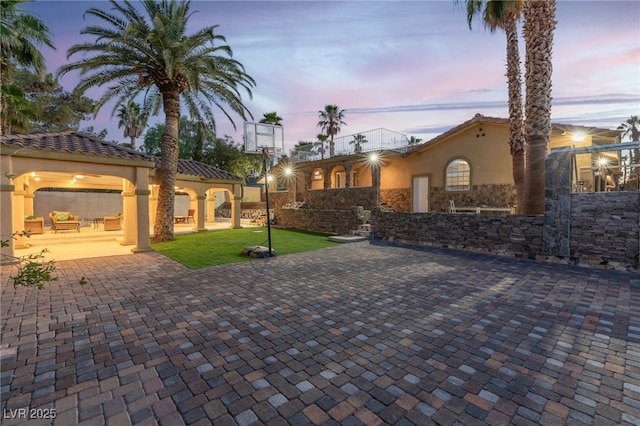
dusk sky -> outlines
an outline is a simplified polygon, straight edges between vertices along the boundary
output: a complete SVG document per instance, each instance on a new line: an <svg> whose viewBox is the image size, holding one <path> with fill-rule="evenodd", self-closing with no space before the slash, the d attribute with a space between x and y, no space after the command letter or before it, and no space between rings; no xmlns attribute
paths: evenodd
<svg viewBox="0 0 640 426"><path fill-rule="evenodd" d="M265 112L276 111L283 118L286 150L301 140L313 141L318 133L318 112L327 104L336 104L345 111L345 123L339 137L381 127L428 140L480 113L487 116L507 117L507 87L505 73L506 40L503 32L490 33L478 20L469 31L462 1L282 1L192 1L191 28L196 29L215 24L247 71L256 81L252 99L243 99L257 122ZM553 57L552 122L614 129L632 115L640 115L640 1L580 1L558 0ZM98 22L89 17L83 20L83 14L89 7L110 8L109 2L67 1L37 1L24 7L43 19L53 32L56 51L45 49L48 71L54 73L66 60L66 49L82 40L81 28ZM96 131L108 128L107 140L125 141L115 119L110 117L112 105L106 105L94 121L83 122L82 127L93 125ZM242 118L236 117L237 132L222 113L216 113L218 135L229 134L239 144L242 140ZM60 80L67 90L73 89L79 76L71 73ZM87 91L87 96L98 99L100 91ZM521 36L521 57L524 61L524 42ZM164 121L164 114L151 122Z"/></svg>

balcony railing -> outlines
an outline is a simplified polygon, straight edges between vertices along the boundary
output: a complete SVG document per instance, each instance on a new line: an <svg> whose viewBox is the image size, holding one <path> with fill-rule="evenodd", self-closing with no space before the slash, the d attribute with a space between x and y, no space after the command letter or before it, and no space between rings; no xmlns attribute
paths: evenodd
<svg viewBox="0 0 640 426"><path fill-rule="evenodd" d="M366 152L386 150L393 150L401 152L406 152L408 145L408 137L404 134L382 128L357 133L334 138L334 156L348 155ZM294 162L312 161L330 157L330 142L328 139L324 144L324 156L321 152L321 148L319 145L297 148L290 151L290 157Z"/></svg>

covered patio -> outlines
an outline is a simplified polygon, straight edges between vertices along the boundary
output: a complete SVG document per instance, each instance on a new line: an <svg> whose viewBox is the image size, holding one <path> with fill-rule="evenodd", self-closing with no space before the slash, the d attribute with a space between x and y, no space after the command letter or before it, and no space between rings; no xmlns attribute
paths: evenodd
<svg viewBox="0 0 640 426"><path fill-rule="evenodd" d="M93 258L108 256L133 254L130 246L122 244L124 240L124 231L105 231L100 227L95 228L92 224L81 228L81 232L65 232L56 234L47 228L43 234L35 234L26 239L28 243L27 247L15 249L15 256L22 256L41 253L44 248L48 251L44 255L44 260L54 260L58 261ZM205 224L205 231L232 229L231 219L219 218L214 222ZM176 235L196 232L192 223L176 223L173 230ZM241 220L241 227L252 227L257 225L248 220ZM148 232L154 232L151 227Z"/></svg>
<svg viewBox="0 0 640 426"><path fill-rule="evenodd" d="M13 233L25 231L26 217L34 216L34 203L38 190L45 188L83 190L107 190L119 192L121 196L121 236L117 241L130 252L142 252L151 250L150 241L157 205L157 190L159 182L155 172L159 160L146 154L88 135L70 132L15 135L4 135L0 137L0 157L2 173L0 177L0 232L3 240L8 240ZM232 205L231 219L227 227L240 228L240 206L243 182L241 178L208 165L190 160L180 160L176 178L176 190L189 195L189 208L194 210L193 222L187 225L188 231L202 231L215 222L215 192L225 191ZM36 240L33 235L30 239L20 236L10 242L10 246L2 248L2 253L10 256L17 255L16 251L33 245ZM74 244L88 237L86 222L96 217L82 217L82 226L74 239ZM37 215L43 219L47 230L50 223L48 213ZM56 233L58 239L68 238ZM114 239L114 233L107 238ZM104 216L116 215L112 212Z"/></svg>

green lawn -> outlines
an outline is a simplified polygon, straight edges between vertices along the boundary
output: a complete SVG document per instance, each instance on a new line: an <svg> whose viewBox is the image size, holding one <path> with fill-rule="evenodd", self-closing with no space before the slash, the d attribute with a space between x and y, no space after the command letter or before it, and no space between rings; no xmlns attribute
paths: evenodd
<svg viewBox="0 0 640 426"><path fill-rule="evenodd" d="M224 230L177 235L173 241L152 244L153 249L162 254L192 269L198 269L223 264L246 261L255 259L241 254L243 247L261 245L268 248L268 236L267 227ZM327 240L328 235L295 230L271 229L272 248L279 256L294 253L314 250L339 244Z"/></svg>

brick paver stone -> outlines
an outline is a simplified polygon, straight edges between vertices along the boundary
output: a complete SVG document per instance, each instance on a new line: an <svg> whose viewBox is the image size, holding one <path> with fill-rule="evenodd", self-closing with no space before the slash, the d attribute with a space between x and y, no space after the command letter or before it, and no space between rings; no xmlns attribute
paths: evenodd
<svg viewBox="0 0 640 426"><path fill-rule="evenodd" d="M346 425L609 424L640 425L640 275L427 247L375 242L347 244L310 252L196 270L190 270L158 254L151 253L57 262L59 280L47 284L44 290L13 288L5 279L0 285L0 381L2 424L101 425L252 425L341 424ZM3 265L2 277L9 275L11 265ZM88 284L77 283L84 276Z"/></svg>

